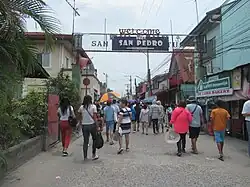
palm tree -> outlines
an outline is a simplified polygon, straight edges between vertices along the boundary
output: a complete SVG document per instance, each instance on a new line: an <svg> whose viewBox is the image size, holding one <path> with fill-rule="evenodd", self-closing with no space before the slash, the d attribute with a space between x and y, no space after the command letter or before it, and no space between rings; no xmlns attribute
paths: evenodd
<svg viewBox="0 0 250 187"><path fill-rule="evenodd" d="M25 18L29 17L38 23L40 27L45 33L47 47L51 49L53 42L53 35L60 32L60 24L59 20L53 17L53 12L47 4L42 0L0 0L0 67L0 94L5 92L8 88L10 84L15 82L23 78L25 74L29 73L34 70L34 69L38 63L36 56L37 49L33 46L31 42L25 35L26 30L25 23Z"/></svg>

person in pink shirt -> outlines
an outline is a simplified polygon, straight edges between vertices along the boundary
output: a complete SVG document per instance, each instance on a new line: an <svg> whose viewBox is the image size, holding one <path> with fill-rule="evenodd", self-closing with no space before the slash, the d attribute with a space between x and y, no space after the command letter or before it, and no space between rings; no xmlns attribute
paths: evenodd
<svg viewBox="0 0 250 187"><path fill-rule="evenodd" d="M180 156L187 151L185 151L186 141L186 135L189 129L189 125L192 121L192 116L190 112L186 109L186 102L181 100L177 108L175 108L173 112L172 112L170 124L172 124L175 132L179 134L180 135L180 139L177 143L178 153L177 151L177 156Z"/></svg>

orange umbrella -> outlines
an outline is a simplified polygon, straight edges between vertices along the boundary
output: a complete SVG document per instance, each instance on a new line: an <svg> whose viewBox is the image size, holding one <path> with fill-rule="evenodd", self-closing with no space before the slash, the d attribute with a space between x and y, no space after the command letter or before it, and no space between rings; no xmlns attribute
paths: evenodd
<svg viewBox="0 0 250 187"><path fill-rule="evenodd" d="M100 97L100 102L105 102L109 100L116 99L120 98L120 94L116 92L108 92L104 94L103 94L101 98Z"/></svg>

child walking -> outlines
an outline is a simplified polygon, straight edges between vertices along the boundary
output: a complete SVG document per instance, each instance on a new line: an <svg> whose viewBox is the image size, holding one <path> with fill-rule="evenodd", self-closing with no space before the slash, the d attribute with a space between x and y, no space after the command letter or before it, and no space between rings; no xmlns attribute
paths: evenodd
<svg viewBox="0 0 250 187"><path fill-rule="evenodd" d="M140 118L139 118L142 125L142 134L144 134L146 128L146 135L148 135L149 118L149 110L146 104L144 105L143 106L143 107L140 113Z"/></svg>

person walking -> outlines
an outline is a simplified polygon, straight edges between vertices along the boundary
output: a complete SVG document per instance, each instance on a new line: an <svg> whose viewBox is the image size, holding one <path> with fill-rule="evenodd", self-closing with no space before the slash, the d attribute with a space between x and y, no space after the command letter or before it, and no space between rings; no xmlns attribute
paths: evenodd
<svg viewBox="0 0 250 187"><path fill-rule="evenodd" d="M114 98L113 100L112 104L113 102L112 106L114 109L115 113L114 118L115 116L115 120L113 132L114 134L116 130L117 120L118 122L118 116L120 109L118 105L116 100Z"/></svg>
<svg viewBox="0 0 250 187"><path fill-rule="evenodd" d="M130 109L132 113L132 118L133 132L134 134L136 131L136 112L134 108L133 103L132 103L128 106L130 106Z"/></svg>
<svg viewBox="0 0 250 187"><path fill-rule="evenodd" d="M68 154L67 150L69 146L71 138L72 132L72 128L69 123L69 117L71 116L74 118L76 118L73 107L70 104L70 103L69 99L65 97L60 102L60 106L58 109L58 114L60 122L61 135L63 151L62 149L62 156L68 156Z"/></svg>
<svg viewBox="0 0 250 187"><path fill-rule="evenodd" d="M149 112L151 121L152 119L153 127L153 132L154 134L158 134L159 132L158 119L159 121L161 111L160 110L159 106L157 104L155 100L152 105L150 106L150 110Z"/></svg>
<svg viewBox="0 0 250 187"><path fill-rule="evenodd" d="M97 130L101 130L97 127L97 109L95 105L93 104L92 103L92 97L88 95L87 94L84 98L83 102L78 111L81 117L81 121L80 122L82 126L82 129L84 141L83 148L84 160L88 159L87 158L88 147L90 134L91 134L93 142L92 147L92 158L93 160L97 160L99 157L96 153L96 144Z"/></svg>
<svg viewBox="0 0 250 187"><path fill-rule="evenodd" d="M141 110L139 119L142 126L142 133L143 135L145 131L144 131L146 128L146 135L148 135L149 118L149 110L146 104L144 104L142 110Z"/></svg>
<svg viewBox="0 0 250 187"><path fill-rule="evenodd" d="M113 142L113 133L115 121L115 110L111 105L111 100L109 100L107 101L107 105L104 109L104 120L106 124L106 132L107 142L110 142L110 146L111 145L115 144Z"/></svg>
<svg viewBox="0 0 250 187"><path fill-rule="evenodd" d="M224 161L223 149L224 145L225 132L227 124L227 122L230 118L230 113L229 115L228 111L223 108L223 102L222 100L218 100L216 103L216 108L211 111L211 116L210 114L211 119L211 123L214 133L214 139L217 145L217 146L219 153L219 160Z"/></svg>
<svg viewBox="0 0 250 187"><path fill-rule="evenodd" d="M191 140L192 149L192 153L197 154L198 154L197 145L197 140L199 136L201 128L201 126L204 122L203 117L203 113L202 108L198 105L196 100L194 96L190 96L188 99L189 104L187 105L186 109L191 113L193 118L192 117L192 122L190 123L189 130L189 137Z"/></svg>
<svg viewBox="0 0 250 187"><path fill-rule="evenodd" d="M243 106L242 113L242 114L245 118L245 121L248 134L248 155L250 158L250 100L249 100L245 102Z"/></svg>
<svg viewBox="0 0 250 187"><path fill-rule="evenodd" d="M180 135L180 139L177 143L177 156L181 156L181 155L187 151L185 151L186 145L186 135L189 129L189 126L192 121L192 116L190 112L186 109L186 102L184 101L180 101L179 106L173 110L171 117L170 124L173 125L174 131Z"/></svg>
<svg viewBox="0 0 250 187"><path fill-rule="evenodd" d="M136 126L137 132L139 132L140 126L140 119L141 107L139 102L136 102L135 110L136 114Z"/></svg>
<svg viewBox="0 0 250 187"><path fill-rule="evenodd" d="M120 154L123 152L122 143L122 136L125 135L126 151L129 151L129 135L131 131L131 124L132 112L130 108L128 107L127 106L127 100L123 99L125 100L121 100L120 105L121 103L121 109L118 116L118 129L121 128L122 132L121 136L119 138L119 148L117 153Z"/></svg>
<svg viewBox="0 0 250 187"><path fill-rule="evenodd" d="M162 133L164 133L164 125L165 113L164 108L161 103L161 101L157 101L157 105L159 106L160 112L159 119L158 123L162 130Z"/></svg>

